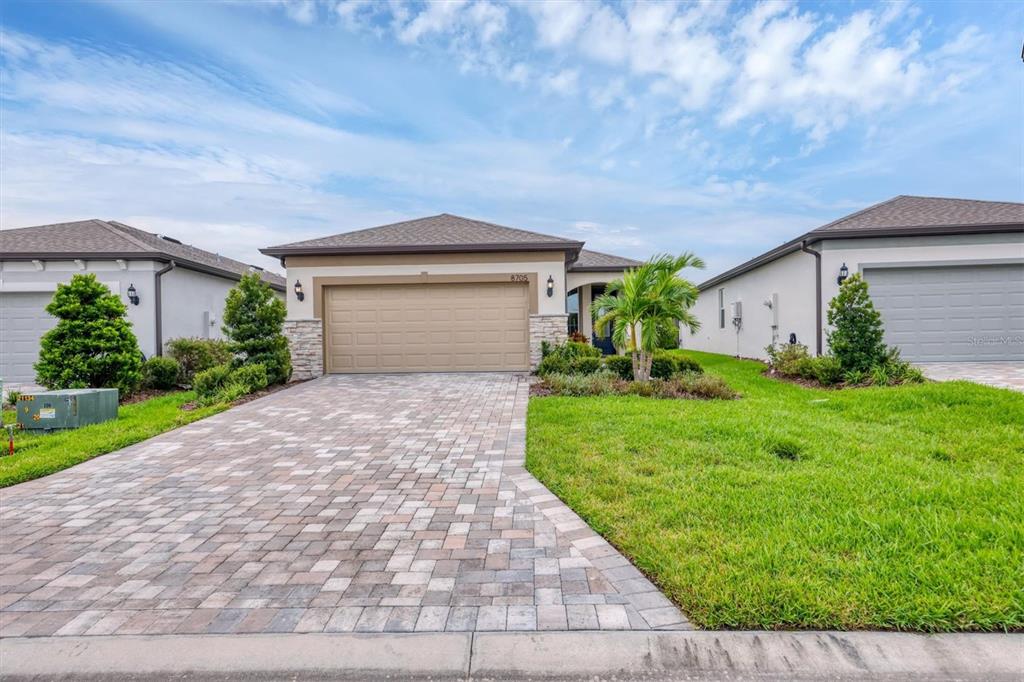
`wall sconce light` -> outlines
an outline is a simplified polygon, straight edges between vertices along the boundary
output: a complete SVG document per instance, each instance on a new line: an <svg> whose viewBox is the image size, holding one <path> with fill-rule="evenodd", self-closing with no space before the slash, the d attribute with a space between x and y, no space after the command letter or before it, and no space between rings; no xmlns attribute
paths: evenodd
<svg viewBox="0 0 1024 682"><path fill-rule="evenodd" d="M847 266L844 261L839 271L839 274L837 278L837 284L842 285L849 275L849 271Z"/></svg>
<svg viewBox="0 0 1024 682"><path fill-rule="evenodd" d="M127 289L127 295L128 299L132 305L139 305L140 299L135 288L132 282Z"/></svg>
<svg viewBox="0 0 1024 682"><path fill-rule="evenodd" d="M554 281L553 276L549 276L547 283L547 296L552 297L554 293Z"/></svg>
<svg viewBox="0 0 1024 682"><path fill-rule="evenodd" d="M304 300L304 293L302 285L300 281L296 280L294 286L294 290L296 298L300 302Z"/></svg>

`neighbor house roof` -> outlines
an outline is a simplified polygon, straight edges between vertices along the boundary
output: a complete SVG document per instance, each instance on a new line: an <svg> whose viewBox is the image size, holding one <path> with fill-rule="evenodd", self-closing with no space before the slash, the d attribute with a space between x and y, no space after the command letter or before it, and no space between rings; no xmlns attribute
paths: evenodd
<svg viewBox="0 0 1024 682"><path fill-rule="evenodd" d="M554 250L566 252L569 260L574 258L584 243L563 238L461 217L449 214L439 215L406 221L313 239L274 246L261 249L264 254L275 256L325 254L408 253L523 250L534 251Z"/></svg>
<svg viewBox="0 0 1024 682"><path fill-rule="evenodd" d="M582 249L576 261L569 267L570 271L610 272L623 270L641 265L640 261L598 252Z"/></svg>
<svg viewBox="0 0 1024 682"><path fill-rule="evenodd" d="M993 232L1011 232L1024 231L1024 203L973 200L900 195L814 229L761 255L704 282L698 287L702 290L719 284L736 276L799 250L803 246L827 239L963 234Z"/></svg>
<svg viewBox="0 0 1024 682"><path fill-rule="evenodd" d="M165 262L173 261L180 266L234 279L251 270L259 271L262 278L276 289L284 291L285 281L280 275L183 243L173 238L152 233L118 222L92 219L82 221L0 230L0 260L111 258L109 259L148 259Z"/></svg>

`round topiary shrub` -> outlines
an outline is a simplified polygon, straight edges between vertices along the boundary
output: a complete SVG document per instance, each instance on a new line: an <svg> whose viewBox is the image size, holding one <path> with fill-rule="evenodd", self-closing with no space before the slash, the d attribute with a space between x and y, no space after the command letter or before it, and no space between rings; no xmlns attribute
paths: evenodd
<svg viewBox="0 0 1024 682"><path fill-rule="evenodd" d="M175 388L181 372L180 364L175 359L164 357L152 357L145 362L142 367L142 385L146 388L165 390Z"/></svg>

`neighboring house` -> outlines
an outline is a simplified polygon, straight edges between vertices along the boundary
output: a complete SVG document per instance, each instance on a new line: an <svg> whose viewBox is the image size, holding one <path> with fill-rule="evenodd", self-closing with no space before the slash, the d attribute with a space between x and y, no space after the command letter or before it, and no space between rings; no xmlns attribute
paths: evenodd
<svg viewBox="0 0 1024 682"><path fill-rule="evenodd" d="M289 284L287 333L291 344L296 379L325 373L441 371L525 371L537 365L542 340L557 343L566 340L570 325L585 334L592 333L588 311L594 292L638 261L583 250L581 242L446 214L262 249L264 254L278 257L287 270Z"/></svg>
<svg viewBox="0 0 1024 682"><path fill-rule="evenodd" d="M844 272L863 274L875 306L882 314L888 344L899 347L905 359L918 362L951 361L1024 361L1024 203L899 196L815 229L701 284L694 311L703 326L695 335L681 334L683 347L754 358L766 358L765 347L774 342L786 342L793 338L818 354L827 351L827 307L839 288L838 280Z"/></svg>
<svg viewBox="0 0 1024 682"><path fill-rule="evenodd" d="M40 337L56 323L45 310L59 283L68 282L74 274L92 273L125 303L142 351L147 357L161 354L163 344L172 337L219 338L225 296L245 272L258 268L193 247L166 236L149 233L116 221L93 220L0 230L0 377L9 383L33 383L35 375L33 365L38 359ZM285 281L281 276L264 271L261 276L283 296ZM134 290L135 301L129 299L129 290Z"/></svg>

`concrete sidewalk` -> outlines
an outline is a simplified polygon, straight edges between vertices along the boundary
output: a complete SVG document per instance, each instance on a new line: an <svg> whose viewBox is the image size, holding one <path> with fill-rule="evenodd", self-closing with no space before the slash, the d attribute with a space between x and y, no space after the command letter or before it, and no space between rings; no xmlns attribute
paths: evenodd
<svg viewBox="0 0 1024 682"><path fill-rule="evenodd" d="M5 680L74 678L187 679L193 680L342 679L519 680L529 679L588 680L999 680L1024 680L1024 634L959 634L925 635L875 632L753 632L673 631L669 632L615 632L359 634L298 634L119 636L11 638L0 640L0 674Z"/></svg>

